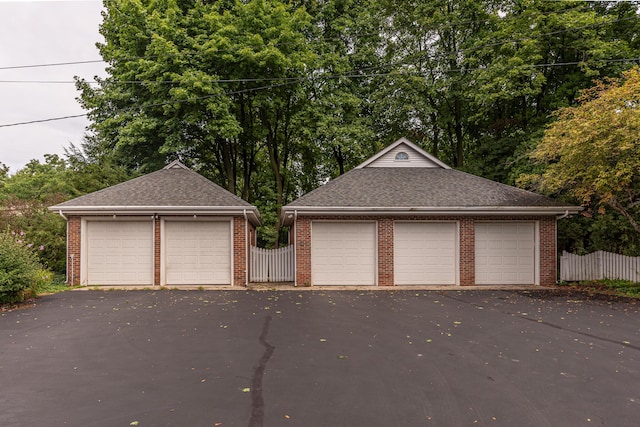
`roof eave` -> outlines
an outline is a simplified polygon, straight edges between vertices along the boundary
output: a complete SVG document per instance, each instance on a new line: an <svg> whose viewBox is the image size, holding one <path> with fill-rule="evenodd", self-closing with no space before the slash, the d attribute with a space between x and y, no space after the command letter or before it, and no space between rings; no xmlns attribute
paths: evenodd
<svg viewBox="0 0 640 427"><path fill-rule="evenodd" d="M250 206L62 206L57 205L47 208L52 211L67 215L151 215L155 214L162 215L241 215L246 216L251 221L253 225L258 226L262 224L261 218L257 208Z"/></svg>
<svg viewBox="0 0 640 427"><path fill-rule="evenodd" d="M521 216L542 215L546 216L557 215L571 215L579 213L583 208L578 206L484 206L462 207L327 207L305 206L286 206L282 208L281 221L283 225L290 225L296 217L303 216L376 215L386 215L401 216L424 215L442 216L451 215L461 216L484 215L496 215L501 216L512 215Z"/></svg>

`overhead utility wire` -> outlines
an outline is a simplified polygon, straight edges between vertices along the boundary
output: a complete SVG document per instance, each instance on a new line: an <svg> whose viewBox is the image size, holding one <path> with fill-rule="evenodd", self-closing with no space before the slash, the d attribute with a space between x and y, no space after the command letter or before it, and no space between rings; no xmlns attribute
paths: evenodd
<svg viewBox="0 0 640 427"><path fill-rule="evenodd" d="M343 74L332 74L281 78L275 77L232 79L215 79L207 82L215 84L230 83L263 82L274 82L281 81L293 83L301 82L311 80L324 80L344 78L382 77L396 75L425 75L429 73L420 71L410 72L403 70L375 73L358 73L361 71L371 71L375 69L385 68L387 66L380 66L375 68L369 68L355 69ZM73 84L77 82L73 81L56 81L0 80L0 84L5 83L48 84ZM136 84L143 85L162 84L180 84L176 81L129 81L111 80L108 84ZM522 64L523 67L528 66L534 68L571 66L580 64L586 61L572 61L570 62L534 64ZM599 62L613 63L620 62L635 62L640 61L640 57L630 58L594 59L592 61ZM475 68L440 69L432 70L440 72L456 72L485 70L489 67L473 67ZM399 62L394 65L401 65L411 63L409 62ZM91 84L96 84L101 83L96 81L85 82ZM262 88L246 88L249 90L258 90ZM263 88L272 88L272 86ZM236 94L230 92L227 94Z"/></svg>
<svg viewBox="0 0 640 427"><path fill-rule="evenodd" d="M51 67L58 66L73 65L84 64L106 62L103 60L87 60L83 61L74 61L57 63L37 64L26 65L10 66L4 66L0 67L0 70L25 69L28 68L32 68Z"/></svg>
<svg viewBox="0 0 640 427"><path fill-rule="evenodd" d="M150 107L158 107L160 106L190 102L217 97L233 95L255 91L275 88L292 84L298 82L289 82L285 83L253 88L248 88L240 90L232 91L220 94L213 94L181 100L174 100L151 104L143 105L138 108L128 108L115 110L115 112L127 112ZM63 120L87 116L88 112L83 114L71 115L58 117L20 122L5 124L0 124L0 128L10 127L33 124Z"/></svg>
<svg viewBox="0 0 640 427"><path fill-rule="evenodd" d="M632 19L638 19L638 16L632 16L604 22L591 24L583 26L541 34L534 36L517 39L509 39L486 45L478 46L470 49L480 49L486 47L491 47L512 42L523 41L551 35L555 35L587 28L593 28ZM10 66L0 66L0 70L6 70L36 68L97 63L108 63L103 59L98 60L89 60L54 63L34 64ZM448 23L437 28L431 30L435 31L447 28L474 23L484 23L485 20L465 21ZM154 55L150 56L144 56L124 58L125 61L132 61L142 59L158 59L161 55ZM308 43L317 43L334 40L343 40L340 36L339 37L323 38L319 40L312 40L306 42ZM176 54L162 55L162 57L175 57L186 56L190 54L194 54L194 52L183 52ZM275 43L273 46L284 46L294 44L290 42L286 43ZM215 53L229 53L235 50L220 50ZM570 12L579 8L565 10L560 12ZM381 34L378 33L374 34L365 34L369 36ZM545 12L541 14L546 14L551 12Z"/></svg>
<svg viewBox="0 0 640 427"><path fill-rule="evenodd" d="M300 78L297 80L279 84L244 89L217 94L206 95L182 100L174 100L151 104L143 105L138 109L191 102L223 96L227 96L258 91L276 88L293 84L298 83L298 80L306 79L310 80L328 78L360 78L389 76L394 73L373 73L371 74L348 74L323 77L321 76ZM41 123L83 117L88 115L88 112L83 114L73 115L21 122L5 124L0 124L0 128ZM580 64L580 62L567 62L565 63L533 64L530 67L545 67L574 66ZM619 59L603 60L606 62L623 62L640 61L640 57L638 58ZM453 69L439 71L443 72L451 72L480 70L483 68L476 68L474 69L457 70ZM403 75L424 75L425 73L414 72L416 73L403 73ZM117 112L125 112L132 111L132 108L114 110ZM270 79L260 79L267 82Z"/></svg>

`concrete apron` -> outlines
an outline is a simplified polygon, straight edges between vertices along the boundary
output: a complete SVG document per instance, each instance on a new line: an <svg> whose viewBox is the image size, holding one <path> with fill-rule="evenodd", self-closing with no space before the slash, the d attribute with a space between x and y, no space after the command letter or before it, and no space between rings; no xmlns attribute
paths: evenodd
<svg viewBox="0 0 640 427"><path fill-rule="evenodd" d="M536 285L484 285L468 286L446 285L441 286L427 285L395 286L356 286L352 285L346 286L295 286L289 283L251 283L247 286L210 285L153 286L103 285L74 287L69 290L80 291L96 290L101 291L124 290L138 290L155 291L162 290L185 291L192 291L196 290L205 291L324 291L411 291L415 290L424 291L450 291L483 290L490 291L495 290L516 291L527 290L531 291L536 290L547 290L558 289L554 287L547 287Z"/></svg>

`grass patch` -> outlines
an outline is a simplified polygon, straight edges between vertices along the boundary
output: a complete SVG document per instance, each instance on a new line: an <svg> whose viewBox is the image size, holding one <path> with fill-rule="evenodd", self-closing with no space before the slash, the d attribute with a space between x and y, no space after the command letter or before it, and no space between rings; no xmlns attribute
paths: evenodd
<svg viewBox="0 0 640 427"><path fill-rule="evenodd" d="M35 290L37 295L50 294L62 292L71 289L69 285L65 283L66 279L64 275L56 275L52 280L48 281L43 281L38 283Z"/></svg>
<svg viewBox="0 0 640 427"><path fill-rule="evenodd" d="M591 292L630 298L640 298L640 283L625 280L613 279L605 279L601 280L596 280L562 283L561 286L566 286L575 289Z"/></svg>

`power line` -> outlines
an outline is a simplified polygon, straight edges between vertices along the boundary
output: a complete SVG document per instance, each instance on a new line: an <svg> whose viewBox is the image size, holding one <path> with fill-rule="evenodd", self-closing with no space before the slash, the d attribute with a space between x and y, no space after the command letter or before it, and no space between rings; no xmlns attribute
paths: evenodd
<svg viewBox="0 0 640 427"><path fill-rule="evenodd" d="M529 40L552 35L556 35L571 32L582 29L592 28L634 19L639 19L638 15L627 17L576 27L515 39L498 40L493 43L455 51L449 54L452 54L469 50L475 50L487 47L493 47L512 42L517 42ZM89 60L64 62L8 66L1 66L0 70L24 69L73 65L96 63L110 63L102 58L98 60ZM438 30L476 23L486 23L486 20L472 20L456 22L449 22L438 27L430 28L429 31L438 31ZM343 40L343 37L332 37L326 38L322 37L319 39L306 40L305 43L320 43L328 41ZM131 61L143 59L157 59L161 57L160 55L154 55L152 56L142 56L123 58L124 61ZM195 54L195 52L183 52L174 54L162 55L162 57L181 57ZM252 47L282 46L293 45L296 43L290 42L282 42L271 45L267 44L260 46L257 45ZM380 36L380 32L373 34L356 34L355 37L370 36L374 35ZM560 11L560 13L573 11L584 8L581 6L571 9ZM234 49L227 50L223 49L216 52L219 53L227 53L234 52ZM543 15L553 12L540 12ZM605 2L608 0L601 0Z"/></svg>
<svg viewBox="0 0 640 427"><path fill-rule="evenodd" d="M50 67L72 65L86 64L93 63L100 63L106 61L102 60L95 60L75 61L55 63L36 64L26 65L10 66L6 66L0 67L0 70L23 69L31 68Z"/></svg>
<svg viewBox="0 0 640 427"><path fill-rule="evenodd" d="M33 120L29 121L12 123L8 124L0 124L0 128L16 126L34 124L46 122L56 121L82 117L87 116L87 112L83 114L75 115L71 115L60 117L49 118L45 119Z"/></svg>
<svg viewBox="0 0 640 427"><path fill-rule="evenodd" d="M140 109L151 107L157 107L167 105L184 103L197 101L217 97L226 96L244 93L261 90L270 89L277 87L284 86L298 82L289 82L280 84L265 86L254 88L250 88L218 94L207 95L181 100L174 100L144 105L140 105ZM16 126L34 124L84 117L88 115L88 113L83 113L85 114L71 115L20 122L5 124L0 124L0 128L12 127ZM125 112L132 111L136 108L129 108L125 109L119 109L114 112Z"/></svg>
<svg viewBox="0 0 640 427"><path fill-rule="evenodd" d="M116 109L113 113L133 111L135 109L140 109L198 101L217 97L228 96L271 89L298 83L303 80L310 80L332 78L355 78L386 77L394 75L401 77L410 75L419 76L423 76L428 73L417 72L396 74L390 71L389 73L351 74L293 78L288 78L289 81L283 83L252 88L248 88L222 93L207 95L179 100L174 100L157 103L142 105L136 108ZM73 115L21 122L5 124L0 124L0 128L41 123L46 122L57 121L87 116L88 112L83 114ZM580 61L573 62L538 64L531 64L530 67L537 68L550 67L573 66L580 65ZM605 62L640 62L640 57L633 58L602 60ZM475 71L483 70L487 68L475 68L473 69L453 69L439 70L437 71L443 73L450 72ZM269 79L250 79L253 81L269 81Z"/></svg>
<svg viewBox="0 0 640 427"><path fill-rule="evenodd" d="M394 75L394 72L374 73L357 73L360 71L369 71L377 69L385 68L392 65L402 65L408 63L398 62L399 63L383 65L376 67L357 69L352 70L348 73L342 74L332 74L283 78L279 77L274 77L230 79L214 79L207 82L212 84L235 83L262 82L274 82L279 81L295 83L310 80L315 80L347 78L381 77ZM168 80L156 81L139 80L133 81L109 80L108 84L137 84L142 85L165 84L178 84L181 82ZM34 84L75 84L77 81L57 81L35 80L0 80L0 84L7 83ZM573 61L571 62L535 64L522 64L523 68L527 66L534 68L570 66L578 65L587 61ZM635 62L640 61L640 57L633 58L591 59L596 62L616 63L617 62ZM475 67L477 68L442 69L437 71L444 72L455 72L485 70L489 67ZM420 72L406 73L402 75L424 75L428 73ZM99 84L102 82L96 81L86 81L83 83L92 84ZM247 88L250 90L256 90L253 88Z"/></svg>

